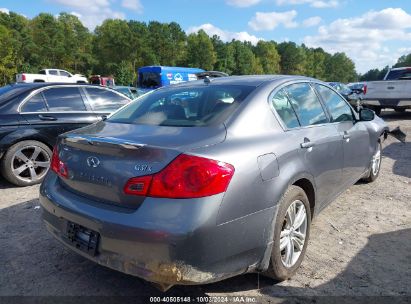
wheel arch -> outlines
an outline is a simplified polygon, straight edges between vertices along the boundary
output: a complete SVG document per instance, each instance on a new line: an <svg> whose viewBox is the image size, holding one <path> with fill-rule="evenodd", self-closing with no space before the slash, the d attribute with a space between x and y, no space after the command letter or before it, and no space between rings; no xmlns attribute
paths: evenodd
<svg viewBox="0 0 411 304"><path fill-rule="evenodd" d="M32 140L40 142L44 144L50 148L50 150L53 150L54 142L49 138L39 133L35 130L31 129L20 130L22 129L16 129L15 131L2 138L0 142L0 146L6 147L5 152L7 150L12 146L19 142L28 140ZM3 153L2 158L4 155Z"/></svg>
<svg viewBox="0 0 411 304"><path fill-rule="evenodd" d="M300 178L293 183L293 185L297 186L303 189L306 194L309 201L310 206L311 218L313 218L315 213L316 197L315 190L314 186L310 180L306 178Z"/></svg>
<svg viewBox="0 0 411 304"><path fill-rule="evenodd" d="M282 197L287 191L290 186L297 186L303 189L306 194L309 201L311 214L311 218L313 218L315 214L316 198L316 194L314 178L310 174L306 173L301 173L295 175L290 179L281 196ZM278 208L275 208L269 230L268 238L265 250L259 265L256 268L259 272L268 270L269 265L269 261L270 261L273 242L274 229L275 221L277 216Z"/></svg>

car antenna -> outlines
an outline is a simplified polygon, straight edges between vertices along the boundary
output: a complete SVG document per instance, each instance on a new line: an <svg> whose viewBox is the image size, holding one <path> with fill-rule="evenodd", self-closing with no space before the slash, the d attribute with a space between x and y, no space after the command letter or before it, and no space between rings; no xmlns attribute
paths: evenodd
<svg viewBox="0 0 411 304"><path fill-rule="evenodd" d="M205 84L210 84L211 82L211 80L209 76L205 76L204 81Z"/></svg>

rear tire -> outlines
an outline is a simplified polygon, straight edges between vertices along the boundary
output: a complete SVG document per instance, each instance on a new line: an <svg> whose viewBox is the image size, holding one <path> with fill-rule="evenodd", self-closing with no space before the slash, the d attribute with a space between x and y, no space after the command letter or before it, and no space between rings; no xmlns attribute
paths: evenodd
<svg viewBox="0 0 411 304"><path fill-rule="evenodd" d="M9 148L3 157L0 164L0 171L5 179L16 186L28 186L40 183L44 178L49 168L52 155L52 152L48 146L40 142L32 140L25 140L27 141L22 141L15 144Z"/></svg>
<svg viewBox="0 0 411 304"><path fill-rule="evenodd" d="M279 209L276 218L274 233L274 239L269 267L263 274L278 281L282 281L292 277L299 267L305 255L310 232L311 218L310 204L306 194L302 188L292 185L287 190L279 202ZM289 216L294 212L295 217L293 221Z"/></svg>
<svg viewBox="0 0 411 304"><path fill-rule="evenodd" d="M380 141L378 141L377 145L376 150L371 160L370 166L369 169L369 175L365 178L362 180L368 183L374 182L378 177L380 172L382 159L382 145Z"/></svg>

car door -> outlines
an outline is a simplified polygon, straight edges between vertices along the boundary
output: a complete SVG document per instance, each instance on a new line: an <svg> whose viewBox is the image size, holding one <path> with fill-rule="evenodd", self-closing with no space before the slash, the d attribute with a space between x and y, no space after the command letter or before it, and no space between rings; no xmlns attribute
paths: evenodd
<svg viewBox="0 0 411 304"><path fill-rule="evenodd" d="M60 78L61 82L73 82L70 77L72 76L67 72L63 70L59 70Z"/></svg>
<svg viewBox="0 0 411 304"><path fill-rule="evenodd" d="M60 77L58 71L59 70L51 69L49 71L48 69L47 80L49 82L61 82L60 79Z"/></svg>
<svg viewBox="0 0 411 304"><path fill-rule="evenodd" d="M28 123L33 131L34 130L52 141L60 134L79 128L98 121L97 117L91 110L86 108L78 86L54 86L40 91L31 96L21 107L20 114Z"/></svg>
<svg viewBox="0 0 411 304"><path fill-rule="evenodd" d="M334 126L329 123L329 118L315 92L309 83L303 82L289 85L280 90L273 99L273 104L285 125L287 135L293 138L298 143L300 156L308 172L314 177L318 206L321 209L324 204L332 199L337 193L340 186L342 175L343 154L340 137Z"/></svg>
<svg viewBox="0 0 411 304"><path fill-rule="evenodd" d="M108 115L112 113L124 105L131 101L131 100L121 93L115 92L107 88L94 87L90 86L85 86L84 88L87 99L90 107L93 111L98 117L102 117Z"/></svg>
<svg viewBox="0 0 411 304"><path fill-rule="evenodd" d="M370 160L369 150L370 144L370 139L368 131L364 123L356 121L353 110L346 100L330 88L320 84L315 84L316 89L327 108L331 118L331 122L339 133L340 139L342 141L344 157L343 170L343 184L347 185L355 183L362 175L369 166Z"/></svg>

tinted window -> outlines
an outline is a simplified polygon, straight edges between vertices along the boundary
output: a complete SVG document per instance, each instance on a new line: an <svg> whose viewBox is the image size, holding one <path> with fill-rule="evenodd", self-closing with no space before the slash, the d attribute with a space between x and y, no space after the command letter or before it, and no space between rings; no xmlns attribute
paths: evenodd
<svg viewBox="0 0 411 304"><path fill-rule="evenodd" d="M24 105L22 111L25 112L46 112L47 110L42 94L43 93L38 93L29 99Z"/></svg>
<svg viewBox="0 0 411 304"><path fill-rule="evenodd" d="M44 96L48 105L50 111L87 111L85 106L79 90L77 87L62 87L60 88L53 88L43 91Z"/></svg>
<svg viewBox="0 0 411 304"><path fill-rule="evenodd" d="M272 100L272 103L274 107L284 123L287 127L288 128L293 128L298 127L300 126L299 122L285 91L282 88L280 91L275 94Z"/></svg>
<svg viewBox="0 0 411 304"><path fill-rule="evenodd" d="M113 122L136 124L171 126L183 126L187 127L196 126L206 126L219 123L230 116L233 112L255 87L246 86L203 86L177 87L170 87L147 94L134 101L128 106L120 110L108 119Z"/></svg>
<svg viewBox="0 0 411 304"><path fill-rule="evenodd" d="M309 84L305 83L300 83L291 85L285 88L291 103L294 109L297 114L301 126L306 126L325 123L329 121L328 120L320 102L317 97L314 91Z"/></svg>
<svg viewBox="0 0 411 304"><path fill-rule="evenodd" d="M11 98L20 94L28 90L28 88L24 86L16 85L6 85L8 86L0 87L0 104L5 101L7 101Z"/></svg>
<svg viewBox="0 0 411 304"><path fill-rule="evenodd" d="M139 76L139 87L146 88L156 88L161 86L161 78L159 73L147 72L145 73L140 73Z"/></svg>
<svg viewBox="0 0 411 304"><path fill-rule="evenodd" d="M343 98L342 98L336 93L330 89L322 85L315 85L320 95L327 107L331 114L332 122L351 121L353 120L353 118L351 109Z"/></svg>
<svg viewBox="0 0 411 304"><path fill-rule="evenodd" d="M88 94L89 100L91 107L94 111L103 112L109 112L109 113L113 112L122 106L126 104L129 100L109 90L102 89L96 88L85 88Z"/></svg>
<svg viewBox="0 0 411 304"><path fill-rule="evenodd" d="M404 69L400 70L391 70L388 74L386 78L386 80L394 80L403 79L407 79L411 78L411 69Z"/></svg>
<svg viewBox="0 0 411 304"><path fill-rule="evenodd" d="M40 70L38 74L46 75L46 71L45 70L41 70L41 72Z"/></svg>
<svg viewBox="0 0 411 304"><path fill-rule="evenodd" d="M60 70L60 76L70 77L70 74L68 72Z"/></svg>
<svg viewBox="0 0 411 304"><path fill-rule="evenodd" d="M49 70L49 74L52 75L58 75L58 74L57 70Z"/></svg>

